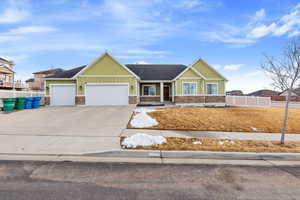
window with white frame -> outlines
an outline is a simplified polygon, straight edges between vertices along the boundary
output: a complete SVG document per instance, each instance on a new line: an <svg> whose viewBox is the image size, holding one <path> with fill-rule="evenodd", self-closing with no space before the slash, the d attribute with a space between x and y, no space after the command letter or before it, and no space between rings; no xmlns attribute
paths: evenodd
<svg viewBox="0 0 300 200"><path fill-rule="evenodd" d="M183 94L186 95L196 95L196 91L197 85L195 82L187 82L183 83Z"/></svg>
<svg viewBox="0 0 300 200"><path fill-rule="evenodd" d="M143 95L146 96L155 96L156 94L156 89L155 85L143 85Z"/></svg>
<svg viewBox="0 0 300 200"><path fill-rule="evenodd" d="M216 83L208 83L206 84L207 94L210 95L217 95L218 93L218 84Z"/></svg>

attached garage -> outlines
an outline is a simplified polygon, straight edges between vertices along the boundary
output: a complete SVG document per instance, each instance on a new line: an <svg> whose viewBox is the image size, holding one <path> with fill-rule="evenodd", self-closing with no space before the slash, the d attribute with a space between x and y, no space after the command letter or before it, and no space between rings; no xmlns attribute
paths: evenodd
<svg viewBox="0 0 300 200"><path fill-rule="evenodd" d="M128 84L124 84L120 83L121 84L115 84L107 83L99 84L87 83L86 86L85 91L86 105L128 105L129 88Z"/></svg>
<svg viewBox="0 0 300 200"><path fill-rule="evenodd" d="M70 106L75 105L76 87L76 85L74 84L52 84L54 85L50 85L50 105L55 106Z"/></svg>

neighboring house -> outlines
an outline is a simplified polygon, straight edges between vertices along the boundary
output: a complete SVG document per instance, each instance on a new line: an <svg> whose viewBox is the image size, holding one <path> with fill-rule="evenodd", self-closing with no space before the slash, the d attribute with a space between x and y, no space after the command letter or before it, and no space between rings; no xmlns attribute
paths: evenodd
<svg viewBox="0 0 300 200"><path fill-rule="evenodd" d="M300 96L300 87L298 88L297 88L292 91L292 95L290 96ZM288 94L288 92L287 91L283 91L283 92L278 95L281 96L287 96Z"/></svg>
<svg viewBox="0 0 300 200"><path fill-rule="evenodd" d="M31 78L27 80L26 81L26 82L31 90L44 90L44 79L45 77L53 75L57 73L63 72L64 70L60 68L55 68L57 69L43 70L45 71L35 72L33 73L34 77L35 78Z"/></svg>
<svg viewBox="0 0 300 200"><path fill-rule="evenodd" d="M247 96L254 96L267 97L278 96L279 94L279 92L271 90L265 89L261 90L259 90L248 94Z"/></svg>
<svg viewBox="0 0 300 200"><path fill-rule="evenodd" d="M55 105L119 105L136 104L140 102L173 102L178 104L185 103L197 103L201 104L208 103L225 103L225 83L227 80L219 73L201 59L197 59L194 63L188 66L177 64L123 64L106 52L90 64L64 71L45 78L46 82L46 104Z"/></svg>
<svg viewBox="0 0 300 200"><path fill-rule="evenodd" d="M242 91L240 90L231 90L233 91L228 91L227 90L226 95L233 96L243 96L244 95Z"/></svg>
<svg viewBox="0 0 300 200"><path fill-rule="evenodd" d="M14 79L15 73L13 70L14 63L5 59L0 57L0 89L13 90L11 89L21 90L25 88L25 85L20 82L22 81L15 81Z"/></svg>

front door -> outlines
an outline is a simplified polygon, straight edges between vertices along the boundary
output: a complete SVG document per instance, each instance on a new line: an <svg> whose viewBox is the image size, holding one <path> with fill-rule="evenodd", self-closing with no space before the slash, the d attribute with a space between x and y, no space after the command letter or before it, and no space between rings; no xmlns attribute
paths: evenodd
<svg viewBox="0 0 300 200"><path fill-rule="evenodd" d="M170 101L170 87L168 86L164 86L164 101Z"/></svg>

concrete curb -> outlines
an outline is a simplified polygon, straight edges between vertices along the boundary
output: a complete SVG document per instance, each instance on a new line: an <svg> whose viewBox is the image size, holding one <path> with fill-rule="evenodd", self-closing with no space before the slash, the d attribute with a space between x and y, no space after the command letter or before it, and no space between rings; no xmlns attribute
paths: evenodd
<svg viewBox="0 0 300 200"><path fill-rule="evenodd" d="M98 163L133 163L176 164L194 164L217 165L253 166L300 166L300 153L251 153L229 152L187 151L157 151L135 150L123 150L119 151L115 151L83 154L79 155L58 155L24 154L0 154L0 161L25 161L58 162L75 162Z"/></svg>

